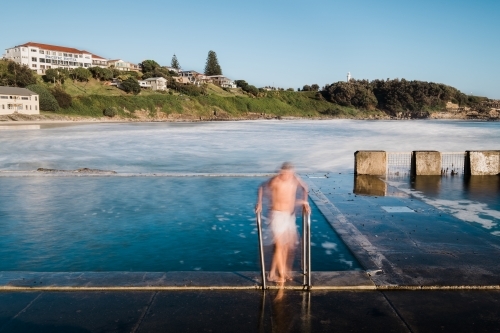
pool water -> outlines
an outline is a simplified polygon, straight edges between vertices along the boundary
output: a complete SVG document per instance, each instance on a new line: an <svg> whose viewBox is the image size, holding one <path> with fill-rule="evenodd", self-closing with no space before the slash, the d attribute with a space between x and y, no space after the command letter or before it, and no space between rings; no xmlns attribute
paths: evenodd
<svg viewBox="0 0 500 333"><path fill-rule="evenodd" d="M253 210L256 198L256 188L266 179L261 177L90 177L0 177L0 226L2 233L0 240L0 271L198 271L259 271L257 230ZM312 204L312 268L316 271L335 271L359 269L359 265L316 207ZM266 249L266 260L269 267L273 247L268 245ZM300 269L300 254L297 252L294 269Z"/></svg>

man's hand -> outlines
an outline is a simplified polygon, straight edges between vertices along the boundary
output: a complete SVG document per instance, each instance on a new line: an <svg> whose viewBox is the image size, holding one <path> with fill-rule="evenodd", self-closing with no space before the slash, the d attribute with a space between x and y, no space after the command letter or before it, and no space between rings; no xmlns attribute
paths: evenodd
<svg viewBox="0 0 500 333"><path fill-rule="evenodd" d="M260 213L262 212L262 207L261 203L257 203L255 207L255 213L259 214Z"/></svg>
<svg viewBox="0 0 500 333"><path fill-rule="evenodd" d="M305 201L304 202L302 206L307 211L305 212L310 213L311 211L311 206L309 206L309 202Z"/></svg>

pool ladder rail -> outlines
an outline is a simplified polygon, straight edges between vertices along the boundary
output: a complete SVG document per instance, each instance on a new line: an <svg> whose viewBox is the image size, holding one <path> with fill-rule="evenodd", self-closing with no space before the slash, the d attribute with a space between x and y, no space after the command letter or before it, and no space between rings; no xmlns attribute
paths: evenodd
<svg viewBox="0 0 500 333"><path fill-rule="evenodd" d="M303 287L308 290L312 288L311 280L311 222L310 213L303 209L302 212L302 247L301 251L302 257L301 263L302 267L303 281ZM266 274L264 256L264 251L262 233L262 223L261 214L259 211L256 216L258 231L260 262L261 269L262 287L263 290L267 289L266 278Z"/></svg>

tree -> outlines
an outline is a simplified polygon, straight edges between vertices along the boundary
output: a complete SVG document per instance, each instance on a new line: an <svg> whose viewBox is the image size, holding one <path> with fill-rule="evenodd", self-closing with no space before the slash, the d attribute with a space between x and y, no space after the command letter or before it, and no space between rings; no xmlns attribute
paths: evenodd
<svg viewBox="0 0 500 333"><path fill-rule="evenodd" d="M317 84L312 84L311 86L311 90L314 91L319 91L319 85Z"/></svg>
<svg viewBox="0 0 500 333"><path fill-rule="evenodd" d="M63 72L61 72L57 69L47 69L43 78L46 82L59 83L61 84L64 83L65 76Z"/></svg>
<svg viewBox="0 0 500 333"><path fill-rule="evenodd" d="M35 84L25 87L28 89L38 94L39 96L39 104L40 110L47 111L56 111L60 108L57 101L47 88L42 85Z"/></svg>
<svg viewBox="0 0 500 333"><path fill-rule="evenodd" d="M121 89L128 93L138 94L140 92L141 88L138 82L135 78L129 77L129 78L123 81L120 85Z"/></svg>
<svg viewBox="0 0 500 333"><path fill-rule="evenodd" d="M307 85L304 85L302 89L302 91L311 91L312 90L311 86Z"/></svg>
<svg viewBox="0 0 500 333"><path fill-rule="evenodd" d="M179 63L175 54L174 54L171 61L171 67L176 69L179 70L181 68Z"/></svg>
<svg viewBox="0 0 500 333"><path fill-rule="evenodd" d="M73 69L70 75L74 80L83 81L88 81L92 74L88 69L82 67L78 67L78 68Z"/></svg>
<svg viewBox="0 0 500 333"><path fill-rule="evenodd" d="M156 61L152 60L144 60L140 65L141 68L143 73L150 72L154 72L155 70L156 69L160 67L160 66Z"/></svg>
<svg viewBox="0 0 500 333"><path fill-rule="evenodd" d="M25 65L21 65L13 61L7 61L7 68L6 72L0 74L2 83L4 85L19 87L25 87L32 84L36 84L36 78L33 71Z"/></svg>
<svg viewBox="0 0 500 333"><path fill-rule="evenodd" d="M216 53L214 51L210 50L208 53L204 74L209 76L216 75L222 75L222 71L220 65L219 65Z"/></svg>

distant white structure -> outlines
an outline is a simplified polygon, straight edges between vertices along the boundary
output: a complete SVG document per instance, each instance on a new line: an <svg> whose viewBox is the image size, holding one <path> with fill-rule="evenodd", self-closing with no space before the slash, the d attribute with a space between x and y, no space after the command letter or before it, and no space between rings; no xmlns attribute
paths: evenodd
<svg viewBox="0 0 500 333"><path fill-rule="evenodd" d="M349 71L347 74L347 82L349 82L350 81L352 77L351 78L351 74Z"/></svg>
<svg viewBox="0 0 500 333"><path fill-rule="evenodd" d="M0 115L10 114L14 113L33 114L39 114L39 103L38 94L27 89L23 88L12 87L8 87L0 86Z"/></svg>

